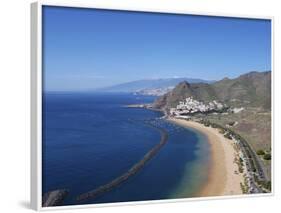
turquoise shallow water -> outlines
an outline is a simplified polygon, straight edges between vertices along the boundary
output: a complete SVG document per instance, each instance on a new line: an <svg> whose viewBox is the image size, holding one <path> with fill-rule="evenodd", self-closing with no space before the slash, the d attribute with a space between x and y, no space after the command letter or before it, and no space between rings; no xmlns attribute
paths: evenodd
<svg viewBox="0 0 281 213"><path fill-rule="evenodd" d="M150 122L157 126L165 128L169 134L168 143L145 166L142 170L130 178L126 182L94 199L90 199L81 203L100 203L134 201L155 200L173 198L192 197L199 189L206 180L207 174L206 166L209 158L208 145L205 137L198 132L180 127L161 119L162 113L143 109L127 108L123 105L152 102L155 97L136 96L125 94L62 93L50 93L44 94L43 105L43 193L52 190L65 188L70 191L65 201L65 205L77 204L76 197L81 194L107 183L125 172L138 161L153 147L159 142L160 138L159 132L145 124Z"/></svg>

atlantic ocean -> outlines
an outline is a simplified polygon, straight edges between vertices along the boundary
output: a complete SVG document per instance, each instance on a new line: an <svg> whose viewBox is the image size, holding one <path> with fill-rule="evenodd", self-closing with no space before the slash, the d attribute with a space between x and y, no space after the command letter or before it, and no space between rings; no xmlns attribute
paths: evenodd
<svg viewBox="0 0 281 213"><path fill-rule="evenodd" d="M208 172L206 166L209 160L209 145L205 136L191 129L185 129L170 123L162 118L163 113L141 108L129 108L125 105L147 103L152 103L156 97L148 96L140 96L129 94L77 92L48 92L43 94L43 110L42 173L43 193L58 189L67 189L69 192L63 205L74 205L79 204L76 198L81 194L95 189L107 183L126 172L160 141L160 133L146 124L151 121L155 125L165 129L169 135L167 144L138 172L123 183L94 199L88 199L82 203L103 203L154 200L191 197L196 195L206 180ZM185 194L177 193L184 190Z"/></svg>

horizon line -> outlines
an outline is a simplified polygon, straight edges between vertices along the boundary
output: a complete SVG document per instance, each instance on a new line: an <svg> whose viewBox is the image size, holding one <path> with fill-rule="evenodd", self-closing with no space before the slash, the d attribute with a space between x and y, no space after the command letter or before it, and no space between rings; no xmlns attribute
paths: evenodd
<svg viewBox="0 0 281 213"><path fill-rule="evenodd" d="M55 90L46 90L42 89L43 92L102 92L102 89L104 89L115 86L124 84L129 83L145 80L157 80L176 79L181 79L186 78L194 80L210 81L210 83L205 83L207 84L211 84L218 81L222 80L226 78L232 80L241 76L247 74L255 72L260 73L268 72L272 72L272 70L258 71L252 70L254 71L249 71L242 74L239 74L238 76L230 78L229 77L225 77L221 78L218 80L210 80L198 78L180 77L172 78L174 77L160 78L145 78L137 80L128 81L110 85L108 86L93 88L85 88L77 89Z"/></svg>

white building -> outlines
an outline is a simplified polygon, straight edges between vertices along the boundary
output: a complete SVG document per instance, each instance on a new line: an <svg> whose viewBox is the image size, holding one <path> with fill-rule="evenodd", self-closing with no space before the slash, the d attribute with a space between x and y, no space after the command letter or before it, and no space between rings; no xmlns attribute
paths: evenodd
<svg viewBox="0 0 281 213"><path fill-rule="evenodd" d="M170 114L176 116L182 115L193 114L199 112L204 113L217 110L221 110L226 106L220 103L215 100L208 103L209 104L204 104L204 103L197 100L193 99L192 95L191 97L186 98L185 101L180 101L176 108L171 108L170 110Z"/></svg>

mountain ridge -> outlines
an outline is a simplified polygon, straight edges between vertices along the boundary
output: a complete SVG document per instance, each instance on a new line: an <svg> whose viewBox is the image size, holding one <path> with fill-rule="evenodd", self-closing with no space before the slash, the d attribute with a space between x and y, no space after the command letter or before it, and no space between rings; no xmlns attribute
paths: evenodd
<svg viewBox="0 0 281 213"><path fill-rule="evenodd" d="M96 91L113 92L137 92L141 90L150 89L156 89L172 87L176 86L179 82L186 81L188 81L192 83L201 82L210 83L215 81L201 79L195 78L161 78L159 79L146 79L133 81L119 84L107 87L96 89Z"/></svg>
<svg viewBox="0 0 281 213"><path fill-rule="evenodd" d="M153 108L164 109L174 107L178 104L178 102L186 98L191 96L196 99L205 102L216 100L233 105L244 105L256 107L261 107L265 109L270 109L271 105L271 71L260 72L256 72L256 71L243 74L236 78L231 79L227 78L223 78L223 79L210 84L206 83L191 83L184 81L178 84L173 90L158 98L153 104Z"/></svg>

